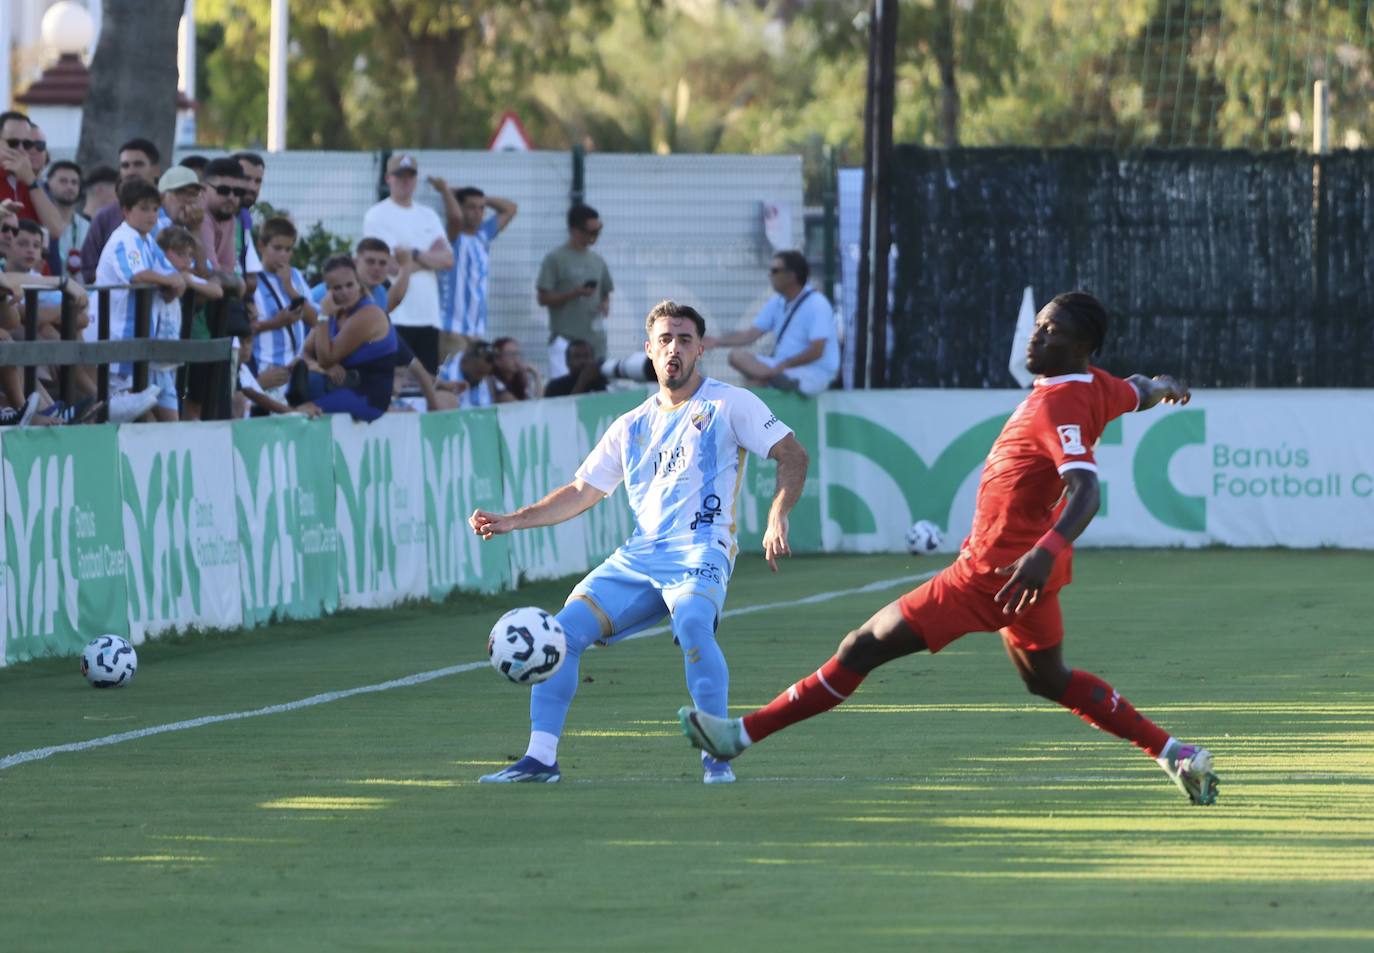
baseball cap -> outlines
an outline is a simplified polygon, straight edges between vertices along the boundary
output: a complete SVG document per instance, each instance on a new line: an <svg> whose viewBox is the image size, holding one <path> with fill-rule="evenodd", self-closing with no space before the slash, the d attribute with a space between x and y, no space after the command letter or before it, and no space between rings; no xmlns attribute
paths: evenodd
<svg viewBox="0 0 1374 953"><path fill-rule="evenodd" d="M160 192L176 191L189 186L203 187L198 176L194 170L183 166L175 166L164 172L158 181L158 188Z"/></svg>
<svg viewBox="0 0 1374 953"><path fill-rule="evenodd" d="M386 170L387 174L393 174L406 171L414 173L418 173L418 163L413 155L406 153L398 153L391 156L387 161Z"/></svg>

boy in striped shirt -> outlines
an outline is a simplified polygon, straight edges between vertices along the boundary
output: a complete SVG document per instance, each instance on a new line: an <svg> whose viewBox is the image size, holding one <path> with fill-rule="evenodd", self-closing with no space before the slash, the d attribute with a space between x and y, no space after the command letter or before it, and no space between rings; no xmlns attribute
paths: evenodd
<svg viewBox="0 0 1374 953"><path fill-rule="evenodd" d="M254 299L259 320L253 322L253 353L257 379L270 395L280 399L290 378L289 368L299 354L317 319L317 312L310 299L310 288L300 271L292 266L291 260L298 233L293 223L283 216L266 219L260 230L260 253L263 266Z"/></svg>

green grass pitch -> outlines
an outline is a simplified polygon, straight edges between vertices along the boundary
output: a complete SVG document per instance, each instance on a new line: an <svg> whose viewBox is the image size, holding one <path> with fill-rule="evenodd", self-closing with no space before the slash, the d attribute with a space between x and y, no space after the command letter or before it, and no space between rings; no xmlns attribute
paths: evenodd
<svg viewBox="0 0 1374 953"><path fill-rule="evenodd" d="M528 699L484 666L407 687L43 758L0 770L0 948L8 951L159 950L292 951L412 950L647 951L1093 950L1328 951L1374 949L1374 558L1356 552L1082 551L1066 598L1066 659L1101 675L1170 732L1213 748L1223 787L1216 808L1191 807L1144 755L1023 691L993 635L971 635L935 658L916 656L881 669L840 709L768 740L736 761L739 784L707 788L673 714L686 701L680 653L662 635L588 653L560 755L565 781L557 786L477 786L475 779L524 751ZM521 604L560 605L568 580L510 594L144 645L134 685L105 693L86 688L75 660L45 661L0 671L0 756L210 715L250 710L483 659L486 629L503 609ZM898 557L828 556L790 559L774 577L756 555L743 556L731 589L729 608L780 604L722 624L736 710L758 706L827 659L841 635L905 587L794 604L803 597L931 571L941 562Z"/></svg>

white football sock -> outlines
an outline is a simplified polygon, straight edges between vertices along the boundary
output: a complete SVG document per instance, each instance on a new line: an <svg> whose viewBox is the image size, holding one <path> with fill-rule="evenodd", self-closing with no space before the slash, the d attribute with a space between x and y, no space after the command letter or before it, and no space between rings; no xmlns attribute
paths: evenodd
<svg viewBox="0 0 1374 953"><path fill-rule="evenodd" d="M532 731L525 755L531 757L545 765L553 765L556 761L559 738L551 733L540 731Z"/></svg>

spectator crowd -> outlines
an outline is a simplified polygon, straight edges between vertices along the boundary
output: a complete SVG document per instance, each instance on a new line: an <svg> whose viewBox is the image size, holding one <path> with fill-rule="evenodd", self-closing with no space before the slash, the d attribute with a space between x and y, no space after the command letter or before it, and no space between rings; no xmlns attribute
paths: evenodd
<svg viewBox="0 0 1374 953"><path fill-rule="evenodd" d="M194 420L209 412L217 416L345 413L367 422L389 411L432 411L605 391L613 378L651 382L654 370L643 354L609 355L606 323L615 286L609 266L594 249L604 226L595 208L577 203L567 212L567 241L545 255L534 282L534 296L548 314L547 382L510 336L491 337L501 318L488 312L492 247L519 212L516 202L431 175L424 182L443 199L443 218L418 199L421 172L415 155L393 153L384 167L389 196L367 210L354 254L333 257L309 277L293 260L300 235L290 217L255 211L269 169L262 155L246 151L215 159L190 155L168 168L154 143L138 137L122 144L114 165L83 169L72 161L50 162L42 131L20 112L0 115L0 425L54 425L100 420ZM807 261L799 251L783 251L772 257L768 277L773 294L748 327L703 338L705 348L730 347L729 363L751 385L814 395L831 386L839 371L839 347L831 305L809 282ZM134 338L140 308L147 309L147 336L159 339L230 337L237 341L231 403L219 407L230 388L215 364L150 363L146 384L137 389L131 363L110 365L107 405L98 399L95 367L70 367L69 403L54 398L59 368L38 367L36 388L26 394L23 369L3 361L6 341L62 338L63 318L85 340ZM26 312L25 290L38 289L36 324ZM768 355L749 348L767 334L774 343Z"/></svg>

